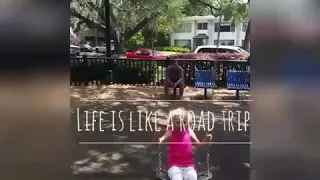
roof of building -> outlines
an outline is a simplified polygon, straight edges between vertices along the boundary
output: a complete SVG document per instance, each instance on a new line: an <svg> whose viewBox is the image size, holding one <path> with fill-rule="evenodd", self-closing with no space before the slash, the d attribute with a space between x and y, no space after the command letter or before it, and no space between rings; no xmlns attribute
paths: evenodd
<svg viewBox="0 0 320 180"><path fill-rule="evenodd" d="M231 46L223 45L219 45L218 48L223 48L232 49L236 50L240 48L237 46ZM201 45L203 46L199 46L196 48L217 48L217 45Z"/></svg>
<svg viewBox="0 0 320 180"><path fill-rule="evenodd" d="M205 33L201 33L197 35L192 38L199 39L208 39L209 38Z"/></svg>

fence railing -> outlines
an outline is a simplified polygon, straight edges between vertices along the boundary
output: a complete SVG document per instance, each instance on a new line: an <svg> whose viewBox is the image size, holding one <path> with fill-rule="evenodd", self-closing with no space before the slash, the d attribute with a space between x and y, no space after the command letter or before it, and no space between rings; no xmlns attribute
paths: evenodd
<svg viewBox="0 0 320 180"><path fill-rule="evenodd" d="M164 74L166 66L165 60L158 60L154 61L150 59L120 59L101 57L70 57L70 63L71 79L70 85L97 85L117 83L117 84L140 85L162 86L165 75ZM194 75L196 69L216 69L216 83L218 87L226 87L226 74L227 70L248 70L249 68L248 62L243 60L218 60L214 61L206 60L196 60L193 59L189 60L178 60L178 64L185 70L185 82L187 86L194 86Z"/></svg>

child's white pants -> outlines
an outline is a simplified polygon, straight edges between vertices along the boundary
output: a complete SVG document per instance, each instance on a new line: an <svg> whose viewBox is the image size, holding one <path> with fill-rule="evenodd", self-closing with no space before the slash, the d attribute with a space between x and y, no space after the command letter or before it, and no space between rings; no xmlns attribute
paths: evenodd
<svg viewBox="0 0 320 180"><path fill-rule="evenodd" d="M182 167L172 166L168 171L168 175L171 180L197 180L197 174L196 170L192 167Z"/></svg>

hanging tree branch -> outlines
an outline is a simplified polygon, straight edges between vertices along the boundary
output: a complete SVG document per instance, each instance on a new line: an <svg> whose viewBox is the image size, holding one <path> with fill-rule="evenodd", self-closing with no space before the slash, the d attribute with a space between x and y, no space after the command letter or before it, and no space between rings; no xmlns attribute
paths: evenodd
<svg viewBox="0 0 320 180"><path fill-rule="evenodd" d="M210 8L212 12L213 10L216 11L220 11L223 9L214 6L214 5L207 3L201 0L193 0L191 1L195 1L201 4Z"/></svg>
<svg viewBox="0 0 320 180"><path fill-rule="evenodd" d="M96 28L100 31L103 31L105 27L105 26L98 22L94 21L87 17L86 17L75 11L71 11L71 15L77 18L81 21L85 23L89 28Z"/></svg>
<svg viewBox="0 0 320 180"><path fill-rule="evenodd" d="M216 17L221 16L222 15L221 11L220 13L214 13L214 12L213 8L210 8L211 14Z"/></svg>
<svg viewBox="0 0 320 180"><path fill-rule="evenodd" d="M80 19L77 23L76 21L74 28L73 26L73 31L76 32L77 32L81 29L81 25L84 24L85 24L85 22L81 20Z"/></svg>
<svg viewBox="0 0 320 180"><path fill-rule="evenodd" d="M213 5L203 1L204 0L189 0L189 2L198 3L209 8L211 12L212 15L216 17L223 15L224 8L223 10L222 4L221 7L217 7ZM230 0L229 2L230 4L235 0ZM250 3L250 1L247 2Z"/></svg>
<svg viewBox="0 0 320 180"><path fill-rule="evenodd" d="M97 11L97 13L98 19L94 19L82 13L81 12L81 11L74 8L71 8L71 16L72 16L78 19L82 24L86 24L89 28L96 28L99 32L104 32L106 27L104 23L105 21L104 8L105 4L104 3L98 4L99 5L90 2L86 2L85 4L88 9L92 11ZM152 7L148 12L152 12L148 16L144 17L138 22L136 23L134 27L128 28L122 28L120 33L124 36L125 39L129 39L140 30L148 24L149 24L152 19L157 17L161 11L162 10L154 11ZM117 25L118 20L116 16L117 16L113 10L113 9L120 8L111 3L110 4L110 20L110 24L112 31L109 35L113 36ZM138 3L138 1L137 0L134 4ZM72 2L72 0L69 1Z"/></svg>
<svg viewBox="0 0 320 180"><path fill-rule="evenodd" d="M89 2L87 3L88 5L92 10L93 11L97 11L98 18L103 22L105 21L104 8L105 6L104 1L101 1L104 3L102 3L99 5L94 4L93 2Z"/></svg>
<svg viewBox="0 0 320 180"><path fill-rule="evenodd" d="M149 17L145 18L132 29L126 31L125 33L125 37L126 39L130 39L133 35L144 27L154 18L156 17L154 16Z"/></svg>
<svg viewBox="0 0 320 180"><path fill-rule="evenodd" d="M203 6L205 6L209 8L212 15L216 17L217 17L221 15L222 15L222 9L221 7L217 7L213 5L208 3L201 0L189 0L190 3L201 4Z"/></svg>

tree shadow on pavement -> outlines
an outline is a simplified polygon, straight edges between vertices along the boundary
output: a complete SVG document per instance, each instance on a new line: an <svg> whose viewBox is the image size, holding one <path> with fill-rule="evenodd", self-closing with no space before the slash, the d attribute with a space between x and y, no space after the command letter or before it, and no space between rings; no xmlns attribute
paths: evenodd
<svg viewBox="0 0 320 180"><path fill-rule="evenodd" d="M241 110L249 110L249 102L242 103L234 102L192 101L159 101L145 100L137 101L137 99L147 99L147 94L142 87L134 89L111 89L107 90L96 88L85 93L78 90L72 90L71 101L71 124L73 145L72 154L73 160L72 169L77 178L92 179L100 178L117 179L154 179L156 170L158 163L158 154L160 150L163 155L164 167L166 159L166 146L162 146L159 150L158 145L143 143L146 142L154 142L161 136L163 132L155 132L155 127L154 118L150 118L151 132L145 113L140 115L138 111L159 112L157 117L158 127L164 132L165 127L163 126L167 121L168 113L173 109L181 107L194 112L197 120L201 111L213 111L216 119L214 130L210 131L213 136L213 141L218 142L250 142L249 132L237 131L237 121L234 117L235 126L233 131L224 130L224 124L221 111L226 110L230 110L234 111ZM212 144L209 149L211 167L219 167L218 176L226 180L236 177L240 179L242 164L250 162L250 145L230 145ZM95 131L84 131L86 122L86 115L83 111L89 111L89 124L91 124L92 116L92 111L103 111L106 113L102 125L103 132L99 131L99 118L97 112L95 116ZM205 167L205 159L208 148L197 152L196 156L201 172ZM141 142L141 144L79 144L79 142ZM123 119L123 130L119 131L122 127L118 117L116 116L113 127L112 115L111 111L119 112L122 111L121 118ZM201 140L206 131L200 130L195 132ZM144 131L138 131L139 127L139 118L143 119L140 124ZM77 120L77 108L79 108L79 123ZM103 99L95 98L93 98L103 94ZM79 132L77 128L79 124L80 126L83 131ZM130 126L137 131L132 133ZM101 93L103 91L108 91L108 93ZM115 127L117 131L111 131ZM145 130L146 124L149 129ZM87 127L92 129L92 125ZM241 120L243 122L243 116Z"/></svg>

